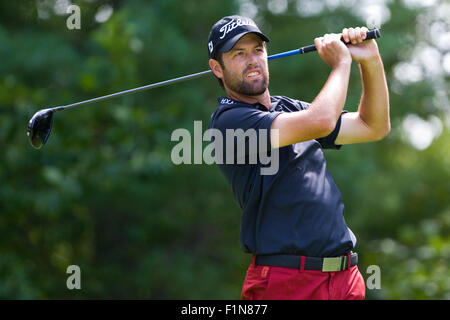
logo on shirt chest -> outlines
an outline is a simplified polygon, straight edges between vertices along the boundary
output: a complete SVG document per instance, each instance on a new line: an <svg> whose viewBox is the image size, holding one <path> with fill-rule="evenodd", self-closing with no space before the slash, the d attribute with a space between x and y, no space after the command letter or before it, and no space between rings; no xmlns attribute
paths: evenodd
<svg viewBox="0 0 450 320"><path fill-rule="evenodd" d="M230 99L226 98L223 98L220 100L220 104L225 104L229 105L234 104L234 103L235 102Z"/></svg>

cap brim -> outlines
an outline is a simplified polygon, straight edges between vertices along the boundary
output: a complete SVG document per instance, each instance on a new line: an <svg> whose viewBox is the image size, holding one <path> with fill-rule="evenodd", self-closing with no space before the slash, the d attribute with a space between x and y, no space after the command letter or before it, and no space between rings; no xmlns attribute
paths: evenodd
<svg viewBox="0 0 450 320"><path fill-rule="evenodd" d="M263 40L267 42L269 42L269 40L263 33L255 31L246 31L236 35L227 41L222 47L217 50L217 52L227 52L231 50L234 46L241 38L247 34L251 33L255 33L256 34Z"/></svg>

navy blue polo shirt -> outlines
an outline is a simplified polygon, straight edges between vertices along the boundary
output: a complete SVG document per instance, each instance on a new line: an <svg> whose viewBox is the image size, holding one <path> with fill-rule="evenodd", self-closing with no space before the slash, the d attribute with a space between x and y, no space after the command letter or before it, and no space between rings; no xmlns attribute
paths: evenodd
<svg viewBox="0 0 450 320"><path fill-rule="evenodd" d="M345 254L354 248L356 241L354 234L347 226L344 219L344 205L341 195L328 170L322 148L340 149L334 143L339 131L341 119L339 117L335 130L327 137L285 146L278 149L278 169L275 174L265 175L261 174L261 168L268 165L259 161L251 163L228 163L224 161L217 164L227 180L242 211L240 237L244 251L255 254L289 254L319 257L331 257ZM219 129L226 143L226 129L258 130L263 129L270 131L272 121L281 113L305 110L310 104L282 96L272 96L270 110L260 103L249 104L222 97L218 98L219 106L211 117L210 128ZM267 134L268 150L257 150L270 153L270 134Z"/></svg>

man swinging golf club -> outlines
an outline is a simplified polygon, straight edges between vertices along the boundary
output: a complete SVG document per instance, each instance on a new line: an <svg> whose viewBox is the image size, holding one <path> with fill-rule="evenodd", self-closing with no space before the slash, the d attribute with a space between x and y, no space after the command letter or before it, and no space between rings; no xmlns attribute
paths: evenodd
<svg viewBox="0 0 450 320"><path fill-rule="evenodd" d="M211 116L210 128L218 129L226 139L226 130L266 130L270 133L267 138L269 149L279 151L279 169L274 175L262 175L259 170L265 165L259 162L255 164L218 163L219 168L227 179L242 210L241 225L241 243L245 251L253 255L253 260L247 271L241 295L241 299L365 299L364 281L357 267L357 255L353 250L357 240L344 221L344 205L339 191L327 169L322 148L340 149L342 145L380 140L390 132L388 91L382 61L375 40L363 41L368 31L365 27L343 29L341 34L327 34L314 40L319 56L332 68L323 87L311 103L283 96L271 96L268 89L269 79L266 44L269 40L251 19L238 16L229 16L221 19L212 27L208 40L209 64L210 68L226 92L226 97L220 97L218 109ZM362 81L362 94L357 112L343 112L347 92L352 60L358 62ZM248 140L244 141L246 153L251 149Z"/></svg>

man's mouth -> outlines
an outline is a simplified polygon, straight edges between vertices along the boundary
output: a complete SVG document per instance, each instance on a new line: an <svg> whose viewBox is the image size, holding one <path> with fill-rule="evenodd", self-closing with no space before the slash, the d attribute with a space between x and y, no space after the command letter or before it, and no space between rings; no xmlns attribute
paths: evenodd
<svg viewBox="0 0 450 320"><path fill-rule="evenodd" d="M247 73L246 74L246 78L254 78L259 76L260 74L261 76L261 72L258 70L253 70Z"/></svg>

